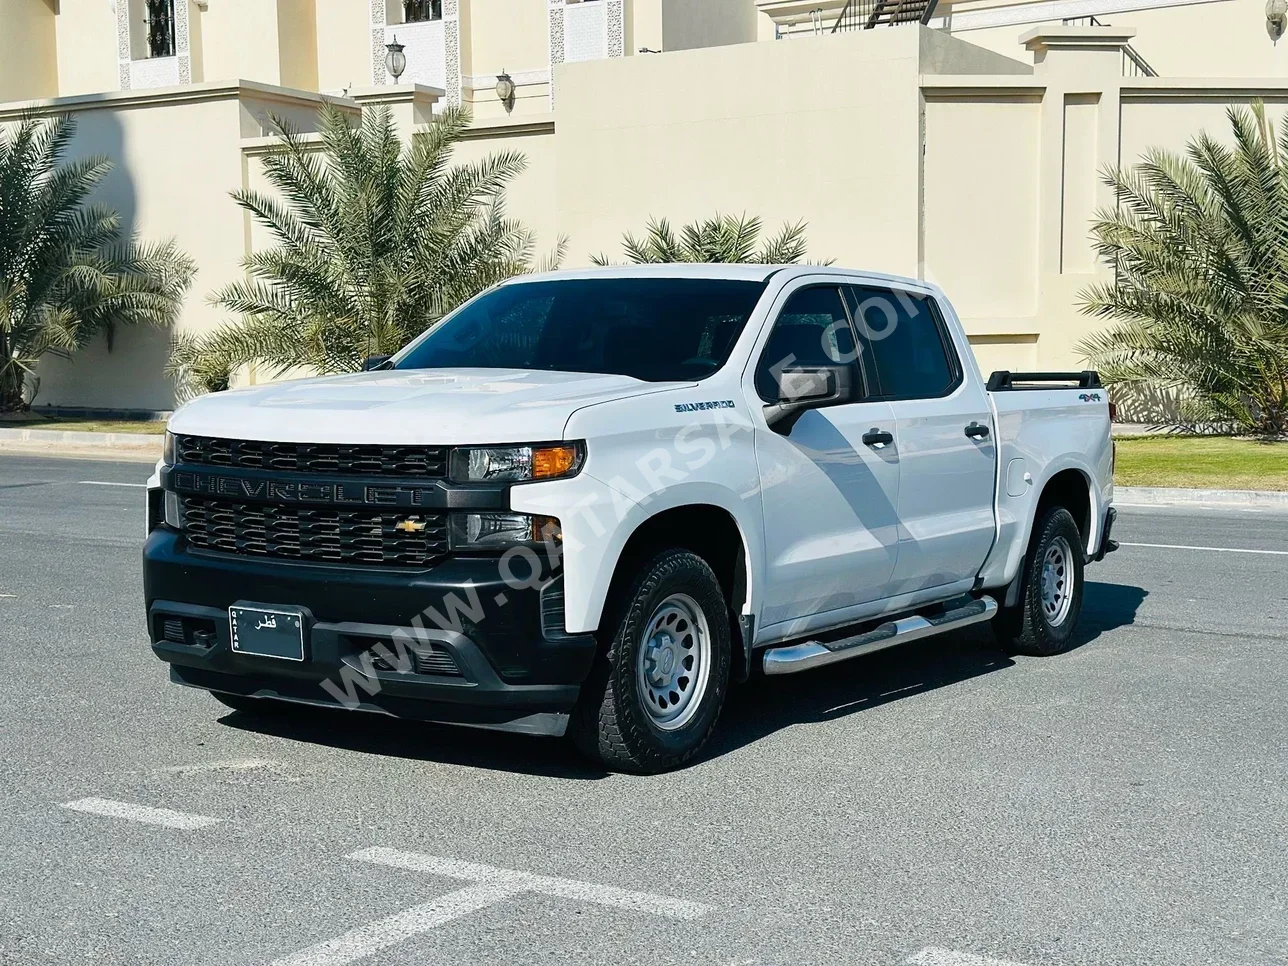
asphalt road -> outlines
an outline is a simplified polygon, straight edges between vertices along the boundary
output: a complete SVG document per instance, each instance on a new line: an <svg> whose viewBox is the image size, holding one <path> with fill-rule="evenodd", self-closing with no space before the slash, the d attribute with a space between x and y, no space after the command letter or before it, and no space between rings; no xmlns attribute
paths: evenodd
<svg viewBox="0 0 1288 966"><path fill-rule="evenodd" d="M9 964L505 964L533 963L918 964L922 966L1268 964L1288 962L1288 629L1288 514L1123 507L1116 536L1130 545L1091 571L1079 647L1055 659L1007 658L983 630L925 641L793 679L765 682L737 691L705 759L681 773L645 778L597 773L560 742L319 712L276 725L230 712L202 693L172 686L147 647L141 605L142 488L146 476L147 466L0 456L0 873L0 963Z"/></svg>

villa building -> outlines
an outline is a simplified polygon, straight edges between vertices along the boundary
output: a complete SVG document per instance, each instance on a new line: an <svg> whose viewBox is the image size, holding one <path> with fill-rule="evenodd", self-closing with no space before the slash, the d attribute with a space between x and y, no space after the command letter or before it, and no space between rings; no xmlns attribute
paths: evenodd
<svg viewBox="0 0 1288 966"><path fill-rule="evenodd" d="M687 0L0 0L0 126L30 111L78 115L77 153L107 153L117 166L99 194L144 238L174 237L200 267L180 325L199 332L223 320L205 296L240 275L240 259L268 241L228 196L235 189L264 187L258 161L270 149L269 112L309 131L325 98L354 113L387 104L408 135L448 104L468 106L475 121L460 155L473 158L503 147L523 152L529 164L508 195L509 212L532 226L543 248L568 238L568 266L618 252L621 234L658 215L680 222L717 212L758 214L770 225L804 219L812 258L932 279L952 295L985 370L1080 367L1073 345L1098 323L1078 313L1078 291L1105 273L1087 239L1093 213L1114 203L1098 173L1156 146L1177 148L1201 128L1227 137L1226 106L1262 98L1277 117L1288 98L1288 46L1273 43L1288 19L1262 0ZM173 389L162 373L170 336L156 331L129 331L68 361L42 363L39 404L161 410L173 408ZM389 55L396 42L406 65Z"/></svg>

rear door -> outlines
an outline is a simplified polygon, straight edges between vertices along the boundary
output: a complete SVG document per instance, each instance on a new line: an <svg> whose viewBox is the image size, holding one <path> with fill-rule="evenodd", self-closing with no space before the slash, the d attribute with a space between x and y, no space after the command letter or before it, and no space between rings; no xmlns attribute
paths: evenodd
<svg viewBox="0 0 1288 966"><path fill-rule="evenodd" d="M900 475L898 506L900 536L898 557L890 585L891 595L926 593L926 597L970 587L994 540L995 451L988 400L982 385L965 377L965 370L939 308L931 296L875 285L852 285L848 291L865 367L875 398L890 402L894 411Z"/></svg>

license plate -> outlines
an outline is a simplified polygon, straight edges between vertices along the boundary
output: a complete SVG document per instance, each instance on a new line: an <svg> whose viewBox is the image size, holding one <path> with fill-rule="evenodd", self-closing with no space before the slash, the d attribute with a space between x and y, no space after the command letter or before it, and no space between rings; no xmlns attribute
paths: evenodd
<svg viewBox="0 0 1288 966"><path fill-rule="evenodd" d="M232 649L237 653L296 661L304 661L304 621L302 611L298 609L269 607L253 605L233 605L229 609Z"/></svg>

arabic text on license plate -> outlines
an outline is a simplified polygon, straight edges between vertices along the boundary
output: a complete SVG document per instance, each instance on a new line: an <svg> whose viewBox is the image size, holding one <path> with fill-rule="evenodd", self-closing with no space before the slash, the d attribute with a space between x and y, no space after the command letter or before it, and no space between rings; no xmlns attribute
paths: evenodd
<svg viewBox="0 0 1288 966"><path fill-rule="evenodd" d="M297 661L304 661L304 622L302 612L296 609L235 605L229 608L232 649L238 653Z"/></svg>

